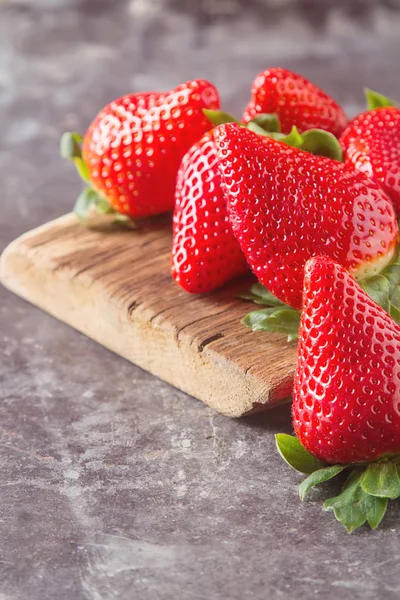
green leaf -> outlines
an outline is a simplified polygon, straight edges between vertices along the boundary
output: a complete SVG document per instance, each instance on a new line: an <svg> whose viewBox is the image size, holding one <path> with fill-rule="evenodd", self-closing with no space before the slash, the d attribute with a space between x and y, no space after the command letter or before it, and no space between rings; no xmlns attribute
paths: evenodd
<svg viewBox="0 0 400 600"><path fill-rule="evenodd" d="M260 135L268 137L272 137L276 134L273 134L265 130L264 128L259 125L254 121L251 121L247 123L245 127L249 130L259 135Z"/></svg>
<svg viewBox="0 0 400 600"><path fill-rule="evenodd" d="M281 301L277 298L264 286L258 282L251 286L248 292L243 294L239 295L240 298L248 300L252 300L254 303L263 305L272 306L287 306Z"/></svg>
<svg viewBox="0 0 400 600"><path fill-rule="evenodd" d="M309 152L313 154L330 158L340 161L344 160L341 147L336 137L330 133L319 129L312 129L300 134L296 126L293 126L289 134L282 134L272 119L269 123L266 117L276 117L279 128L279 119L274 115L269 115L261 115L248 123L246 127L256 133L270 137L275 140L286 144ZM263 124L263 118L265 118L265 124Z"/></svg>
<svg viewBox="0 0 400 600"><path fill-rule="evenodd" d="M287 334L292 340L297 339L300 322L300 313L295 309L283 307L273 307L254 311L247 314L242 321L243 324L255 331L266 331Z"/></svg>
<svg viewBox="0 0 400 600"><path fill-rule="evenodd" d="M393 320L400 324L400 310L398 307L394 305L390 302L389 305L389 314Z"/></svg>
<svg viewBox="0 0 400 600"><path fill-rule="evenodd" d="M303 501L308 491L316 485L320 484L331 479L337 475L345 469L347 465L331 465L315 471L311 474L300 484L299 489L299 495L301 500Z"/></svg>
<svg viewBox="0 0 400 600"><path fill-rule="evenodd" d="M351 532L365 523L367 519L365 508L362 499L365 494L360 487L360 482L363 475L363 470L353 470L350 474L341 492L338 496L328 499L324 503L324 510L333 510L336 518L340 522L346 527L347 531Z"/></svg>
<svg viewBox="0 0 400 600"><path fill-rule="evenodd" d="M390 314L397 314L395 310L400 311L400 264L392 261L380 274L385 277L389 283L389 298L390 304L394 307L392 310L390 305L389 310ZM397 256L394 260L398 260Z"/></svg>
<svg viewBox="0 0 400 600"><path fill-rule="evenodd" d="M379 275L387 279L389 286L389 291L388 302L383 306L394 320L400 323L400 243L397 248L394 256L391 262L381 271Z"/></svg>
<svg viewBox="0 0 400 600"><path fill-rule="evenodd" d="M114 215L114 221L118 220L117 217L118 213L113 209L107 200L94 189L89 186L82 191L77 200L74 207L74 212L81 222L86 223L91 213L93 212L99 215L107 216ZM125 221L125 215L119 215L123 217Z"/></svg>
<svg viewBox="0 0 400 600"><path fill-rule="evenodd" d="M80 177L85 183L90 183L89 171L88 170L87 166L83 160L84 159L74 159L75 166Z"/></svg>
<svg viewBox="0 0 400 600"><path fill-rule="evenodd" d="M135 222L132 218L127 215L116 212L115 213L114 222L123 224L127 224L130 227L134 229L138 228L137 222Z"/></svg>
<svg viewBox="0 0 400 600"><path fill-rule="evenodd" d="M217 110L203 109L203 113L208 119L213 126L218 126L223 124L235 122L235 123L239 123L235 117L225 112Z"/></svg>
<svg viewBox="0 0 400 600"><path fill-rule="evenodd" d="M398 284L397 286L392 288L392 286L391 285L391 290L389 294L390 301L395 307L399 309L400 307L400 287ZM390 284L390 279L389 282Z"/></svg>
<svg viewBox="0 0 400 600"><path fill-rule="evenodd" d="M294 469L299 472L307 474L310 474L324 467L324 464L307 451L300 442L297 437L285 434L277 434L275 437L278 451L285 462Z"/></svg>
<svg viewBox="0 0 400 600"><path fill-rule="evenodd" d="M62 135L60 142L60 153L63 158L72 159L78 158L82 158L81 148L83 139L82 135L76 132L67 132Z"/></svg>
<svg viewBox="0 0 400 600"><path fill-rule="evenodd" d="M372 496L368 496L365 500L367 516L367 520L369 524L372 529L376 529L379 525L383 518L386 512L388 502L388 498L380 498Z"/></svg>
<svg viewBox="0 0 400 600"><path fill-rule="evenodd" d="M389 299L390 287L389 280L384 276L380 274L372 277L361 282L360 283L361 286L368 295L387 312L389 312Z"/></svg>
<svg viewBox="0 0 400 600"><path fill-rule="evenodd" d="M98 214L107 215L113 214L117 215L120 213L117 213L106 199L102 197L100 197L96 194L97 196L97 200L95 204L96 211ZM120 215L121 217L125 217L125 215Z"/></svg>
<svg viewBox="0 0 400 600"><path fill-rule="evenodd" d="M373 110L377 108L392 106L396 106L396 103L387 97L379 93L368 88L364 88L367 104L367 110Z"/></svg>
<svg viewBox="0 0 400 600"><path fill-rule="evenodd" d="M396 465L392 462L388 461L389 462L376 462L369 464L362 479L361 484L362 489L367 493L371 495L383 498L394 499L400 496L400 479Z"/></svg>
<svg viewBox="0 0 400 600"><path fill-rule="evenodd" d="M254 331L265 330L264 326L264 322L272 313L276 311L276 307L268 307L270 308L261 309L256 311L252 311L245 316L242 320L242 323Z"/></svg>
<svg viewBox="0 0 400 600"><path fill-rule="evenodd" d="M319 129L311 129L302 133L302 142L300 146L300 149L307 151L315 155L326 157L339 161L343 161L343 153L338 140L334 135L326 131Z"/></svg>
<svg viewBox="0 0 400 600"><path fill-rule="evenodd" d="M356 468L350 474L340 494L325 501L324 506L324 510L333 510L336 518L340 522L345 526L348 532L352 532L357 528L361 526L367 521L372 528L376 528L382 519L386 511L387 505L387 499L369 495L362 488L360 484L365 472L362 468Z"/></svg>
<svg viewBox="0 0 400 600"><path fill-rule="evenodd" d="M79 133L73 132L65 132L61 138L60 145L60 152L62 157L72 160L74 163L79 175L84 182L88 183L90 182L89 171L82 157L81 149L83 138Z"/></svg>
<svg viewBox="0 0 400 600"><path fill-rule="evenodd" d="M400 265L394 262L390 262L383 270L380 274L387 278L389 282L390 286L390 295L392 296L399 292L400 276Z"/></svg>
<svg viewBox="0 0 400 600"><path fill-rule="evenodd" d="M286 135L281 133L273 133L267 134L271 137L276 140L286 144L292 147L300 148L303 142L303 139L296 126L293 126L289 134Z"/></svg>
<svg viewBox="0 0 400 600"><path fill-rule="evenodd" d="M81 222L86 222L88 218L90 210L95 206L98 199L97 193L91 188L85 188L78 197L73 210L76 215Z"/></svg>
<svg viewBox="0 0 400 600"><path fill-rule="evenodd" d="M255 117L247 124L247 128L252 129L251 125L255 123L255 124L266 132L273 132L278 133L281 131L280 127L280 123L278 115L274 113L263 113L265 114L260 114Z"/></svg>
<svg viewBox="0 0 400 600"><path fill-rule="evenodd" d="M269 331L275 331L281 333L286 333L289 335L298 335L298 331L300 324L300 313L296 309L288 308L277 308L277 310L267 317Z"/></svg>

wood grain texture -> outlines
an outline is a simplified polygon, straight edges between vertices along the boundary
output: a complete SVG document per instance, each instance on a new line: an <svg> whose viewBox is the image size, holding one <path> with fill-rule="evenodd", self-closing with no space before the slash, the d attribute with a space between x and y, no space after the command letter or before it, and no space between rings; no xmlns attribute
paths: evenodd
<svg viewBox="0 0 400 600"><path fill-rule="evenodd" d="M290 394L296 358L296 344L287 342L283 335L251 332L240 323L241 318L255 305L237 299L237 292L246 288L249 282L245 278L210 295L190 295L180 289L170 278L171 225L168 219L161 218L136 231L93 231L80 226L73 215L67 215L19 237L2 254L0 266L0 279L7 288L137 365L206 403L223 414L236 417L270 407Z"/></svg>

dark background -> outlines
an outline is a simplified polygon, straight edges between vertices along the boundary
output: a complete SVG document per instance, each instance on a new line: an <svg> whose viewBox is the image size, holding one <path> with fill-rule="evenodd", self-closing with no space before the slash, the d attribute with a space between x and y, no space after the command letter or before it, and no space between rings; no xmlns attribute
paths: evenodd
<svg viewBox="0 0 400 600"><path fill-rule="evenodd" d="M398 559L399 507L393 503L379 532L364 528L350 536L320 506L326 492L317 492L302 506L296 495L297 476L276 455L273 432L290 430L289 408L284 407L264 416L233 421L216 414L199 403L127 363L0 288L0 600L40 599L241 600L333 598L395 600L400 594ZM352 116L363 107L362 87L367 85L399 100L400 1L263 0L138 0L124 1L0 0L0 250L20 233L68 211L81 187L71 165L58 158L58 139L65 129L84 130L99 108L117 96L134 90L167 89L189 78L206 77L219 87L225 109L239 115L248 99L250 84L257 72L269 66L284 66L300 72L331 93Z"/></svg>

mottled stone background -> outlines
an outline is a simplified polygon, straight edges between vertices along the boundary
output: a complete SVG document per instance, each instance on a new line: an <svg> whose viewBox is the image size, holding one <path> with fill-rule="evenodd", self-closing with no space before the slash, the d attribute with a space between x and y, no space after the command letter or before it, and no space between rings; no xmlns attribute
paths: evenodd
<svg viewBox="0 0 400 600"><path fill-rule="evenodd" d="M365 528L350 536L320 506L325 492L317 492L302 506L295 490L299 479L276 455L273 433L291 430L288 406L263 416L235 421L221 417L199 403L122 360L0 288L0 600L121 600L242 600L336 598L356 600L398 599L400 594L399 557L399 507L393 504L381 529L373 534ZM63 162L58 155L58 138L66 128L84 130L97 110L113 98L129 91L170 87L192 77L207 77L219 86L226 110L239 114L248 98L250 82L258 71L274 64L300 71L333 94L351 115L363 107L362 86L367 85L399 99L400 0L247 0L114 0L0 0L0 250L19 234L69 210L80 188L71 165Z"/></svg>

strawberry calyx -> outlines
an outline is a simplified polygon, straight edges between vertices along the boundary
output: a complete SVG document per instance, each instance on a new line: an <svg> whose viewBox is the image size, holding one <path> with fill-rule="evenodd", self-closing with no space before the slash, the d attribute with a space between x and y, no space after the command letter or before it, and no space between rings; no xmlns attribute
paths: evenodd
<svg viewBox="0 0 400 600"><path fill-rule="evenodd" d="M315 155L321 156L342 162L343 160L343 152L338 140L334 135L321 129L311 129L300 133L295 125L288 134L282 134L278 115L274 113L269 114L267 113L258 115L245 124L239 122L236 118L229 114L222 111L203 109L203 112L214 127L224 124L235 122L257 134L270 137L275 140L293 147L306 151Z"/></svg>
<svg viewBox="0 0 400 600"><path fill-rule="evenodd" d="M294 148L301 148L303 141L302 135L299 132L296 126L293 126L291 130L288 134L284 134L279 132L270 132L264 134L271 138Z"/></svg>
<svg viewBox="0 0 400 600"><path fill-rule="evenodd" d="M300 146L297 146L301 149L316 155L328 158L342 162L343 160L343 152L337 138L332 133L319 129L310 129L301 134L302 141Z"/></svg>
<svg viewBox="0 0 400 600"><path fill-rule="evenodd" d="M203 108L202 111L203 113L214 127L225 124L234 122L239 124L239 122L235 117L224 111L207 109Z"/></svg>
<svg viewBox="0 0 400 600"><path fill-rule="evenodd" d="M375 460L362 463L339 464L331 465L321 461L308 452L295 436L284 434L276 434L276 443L278 451L284 461L297 471L308 476L301 483L299 487L299 495L302 502L313 487L332 479L345 471L347 475L343 483L341 491L337 496L325 500L323 507L327 511L333 511L336 519L344 525L348 532L353 531L367 522L372 529L376 529L384 517L387 507L388 501L400 497L400 454L384 455Z"/></svg>
<svg viewBox="0 0 400 600"><path fill-rule="evenodd" d="M264 134L290 146L310 153L319 156L332 159L341 162L343 161L343 151L336 137L332 134L326 131L319 129L310 129L300 134L296 126L293 126L288 135L273 132Z"/></svg>
<svg viewBox="0 0 400 600"><path fill-rule="evenodd" d="M62 135L60 143L60 153L62 157L73 161L80 177L86 186L77 198L73 211L81 223L88 226L96 224L96 226L111 224L117 224L126 225L130 227L135 227L134 223L129 217L114 210L108 201L99 191L95 189L90 179L88 168L82 156L82 147L83 137L78 132L67 132Z"/></svg>
<svg viewBox="0 0 400 600"><path fill-rule="evenodd" d="M217 110L203 109L203 113L214 127L229 123L236 123L252 131L261 135L264 135L281 132L280 123L278 115L274 113L268 114L267 113L258 115L245 124L240 122L233 116L223 111ZM283 137L286 137L282 134Z"/></svg>
<svg viewBox="0 0 400 600"><path fill-rule="evenodd" d="M277 298L265 287L260 283L255 283L250 288L248 292L238 295L241 299L253 301L256 304L264 305L269 307L250 312L242 319L242 323L253 331L266 331L285 334L289 342L293 341L298 339L298 333L300 322L300 312L282 302Z"/></svg>
<svg viewBox="0 0 400 600"><path fill-rule="evenodd" d="M82 146L83 138L81 134L77 132L67 132L62 135L60 142L60 153L62 157L72 160L75 165L79 175L84 182L89 184L90 182L89 174L87 166L82 157Z"/></svg>
<svg viewBox="0 0 400 600"><path fill-rule="evenodd" d="M400 324L400 244L398 244L394 255L390 263L378 274L360 281L359 284L369 296L391 316L394 321Z"/></svg>
<svg viewBox="0 0 400 600"><path fill-rule="evenodd" d="M252 301L256 304L265 306L265 308L249 312L240 322L253 331L265 331L286 334L289 341L297 340L300 321L300 312L296 309L285 304L278 299L261 283L257 282L250 287L249 291L238 295L242 299ZM391 317L394 321L400 324L400 243L390 263L378 274L360 281L360 285L373 301L383 308Z"/></svg>
<svg viewBox="0 0 400 600"><path fill-rule="evenodd" d="M249 129L254 131L254 127L260 127L264 132L275 133L281 133L281 129L279 117L276 113L263 113L256 116L247 123L246 126Z"/></svg>
<svg viewBox="0 0 400 600"><path fill-rule="evenodd" d="M287 335L287 341L290 342L298 339L298 331L300 324L300 312L286 305L279 307L271 307L248 313L241 322L254 331L267 331L275 333L281 333Z"/></svg>
<svg viewBox="0 0 400 600"><path fill-rule="evenodd" d="M366 99L367 106L367 110L370 111L374 110L378 108L387 107L396 107L397 105L395 102L386 96L368 88L365 88L364 91Z"/></svg>

